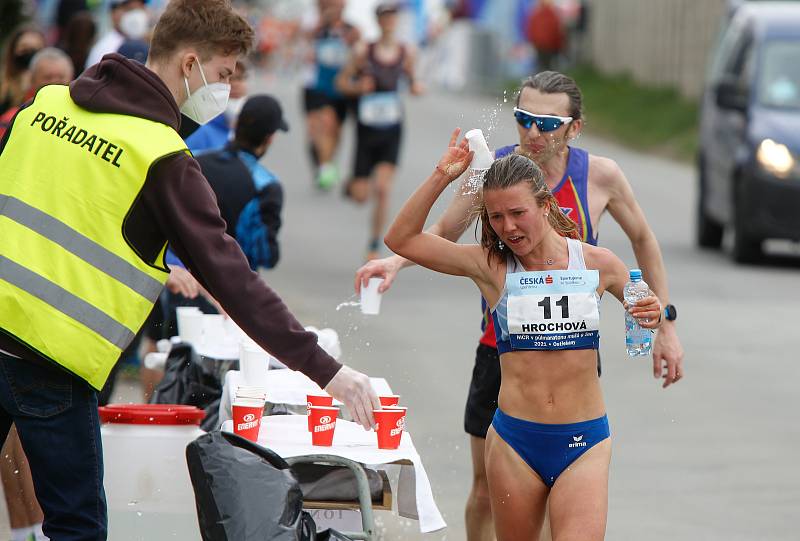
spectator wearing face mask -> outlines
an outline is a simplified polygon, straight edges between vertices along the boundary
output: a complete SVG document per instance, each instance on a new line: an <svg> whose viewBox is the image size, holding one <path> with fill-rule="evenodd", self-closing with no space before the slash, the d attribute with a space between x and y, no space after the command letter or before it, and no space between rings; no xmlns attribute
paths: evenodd
<svg viewBox="0 0 800 541"><path fill-rule="evenodd" d="M0 76L0 114L12 107L17 107L23 103L30 82L29 77L29 65L34 55L45 46L45 38L41 31L32 27L23 27L14 32L9 38L2 58L2 76Z"/></svg>
<svg viewBox="0 0 800 541"><path fill-rule="evenodd" d="M87 67L98 63L104 55L114 52L119 52L120 48L129 40L142 40L146 35L149 28L149 16L142 0L110 0L110 12L112 27L107 33L100 38L91 50L86 63Z"/></svg>
<svg viewBox="0 0 800 541"><path fill-rule="evenodd" d="M223 149L233 137L236 122L247 95L247 67L245 63L237 62L234 74L230 77L230 95L225 112L219 115L186 137L185 142L193 154L197 154L209 151Z"/></svg>

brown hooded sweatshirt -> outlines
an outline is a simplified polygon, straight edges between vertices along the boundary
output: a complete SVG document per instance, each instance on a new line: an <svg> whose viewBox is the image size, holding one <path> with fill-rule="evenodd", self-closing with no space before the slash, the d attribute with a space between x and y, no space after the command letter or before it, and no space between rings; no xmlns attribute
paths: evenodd
<svg viewBox="0 0 800 541"><path fill-rule="evenodd" d="M220 304L234 321L261 346L292 369L301 371L323 388L340 368L340 364L318 347L315 334L306 331L290 312L278 295L253 272L235 240L226 234L226 225L220 214L214 193L194 159L184 152L161 159L150 170L140 197L130 212L125 231L130 241L148 261L154 261L165 240L192 274ZM70 94L76 104L89 111L130 115L159 122L178 130L181 116L176 102L166 86L156 74L141 64L116 54L109 54L70 84ZM0 349L29 360L42 360L39 356L7 335L0 333ZM13 123L8 132L13 138Z"/></svg>

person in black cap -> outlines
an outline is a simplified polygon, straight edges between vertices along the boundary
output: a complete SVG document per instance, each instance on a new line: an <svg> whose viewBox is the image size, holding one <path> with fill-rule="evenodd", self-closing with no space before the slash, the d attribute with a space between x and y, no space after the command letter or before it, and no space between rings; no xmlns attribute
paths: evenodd
<svg viewBox="0 0 800 541"><path fill-rule="evenodd" d="M277 236L281 225L281 212L283 204L283 190L278 178L259 162L270 146L277 131L288 131L289 127L283 117L282 108L276 99L268 95L256 95L247 99L239 115L233 140L222 150L202 154L196 158L203 172L216 195L221 214L227 225L227 233L238 241L253 270L263 267L272 268L277 264L280 254Z"/></svg>

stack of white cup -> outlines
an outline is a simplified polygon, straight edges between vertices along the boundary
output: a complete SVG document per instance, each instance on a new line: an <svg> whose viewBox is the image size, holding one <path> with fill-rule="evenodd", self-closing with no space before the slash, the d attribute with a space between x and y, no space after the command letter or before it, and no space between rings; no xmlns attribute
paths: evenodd
<svg viewBox="0 0 800 541"><path fill-rule="evenodd" d="M257 441L258 438L263 410L266 400L266 391L264 387L254 386L239 386L236 390L235 397L232 404L232 414L234 426L234 433L238 434L252 441Z"/></svg>
<svg viewBox="0 0 800 541"><path fill-rule="evenodd" d="M266 400L266 391L265 387L256 385L239 385L236 390L236 400L244 399L253 400L260 400L262 408Z"/></svg>

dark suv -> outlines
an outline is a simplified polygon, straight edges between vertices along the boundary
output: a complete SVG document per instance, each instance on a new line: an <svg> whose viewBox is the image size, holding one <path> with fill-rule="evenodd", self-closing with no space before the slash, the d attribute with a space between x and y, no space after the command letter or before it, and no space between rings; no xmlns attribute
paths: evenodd
<svg viewBox="0 0 800 541"><path fill-rule="evenodd" d="M719 249L726 226L734 232L733 257L738 262L755 262L762 254L762 241L768 237L800 241L800 2L760 2L743 4L735 12L723 35L711 69L702 104L698 165L699 177L699 196L697 218L697 243L703 247Z"/></svg>

